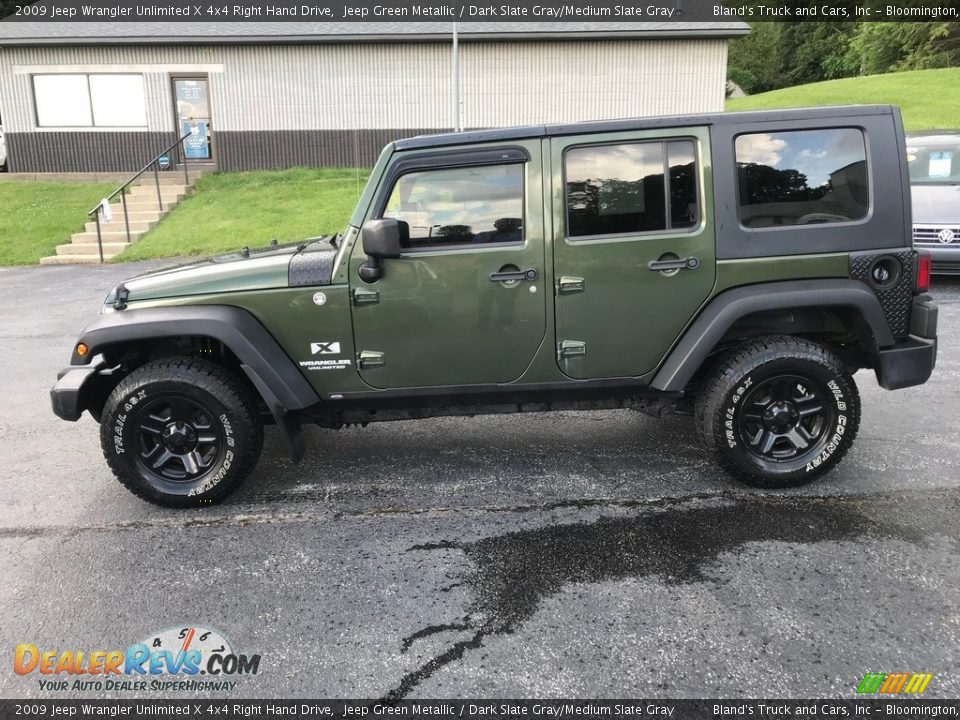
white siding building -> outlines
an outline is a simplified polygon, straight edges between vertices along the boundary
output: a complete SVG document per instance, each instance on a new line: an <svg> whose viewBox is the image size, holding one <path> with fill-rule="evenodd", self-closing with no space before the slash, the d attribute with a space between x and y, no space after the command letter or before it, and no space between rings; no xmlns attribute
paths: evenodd
<svg viewBox="0 0 960 720"><path fill-rule="evenodd" d="M197 137L190 153L225 170L312 165L370 165L384 143L399 137L449 130L454 126L451 23L201 23L0 23L0 116L7 134L11 171L45 172L133 170L176 139L178 130L192 129ZM728 39L749 32L744 23L476 23L460 23L460 123L465 129L653 115L723 110Z"/></svg>

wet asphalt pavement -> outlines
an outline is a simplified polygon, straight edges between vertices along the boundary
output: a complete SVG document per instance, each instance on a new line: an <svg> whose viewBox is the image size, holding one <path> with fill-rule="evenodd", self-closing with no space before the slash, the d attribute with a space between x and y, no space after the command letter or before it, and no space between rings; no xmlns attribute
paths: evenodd
<svg viewBox="0 0 960 720"><path fill-rule="evenodd" d="M240 677L228 697L850 697L864 672L933 672L926 697L960 696L960 279L935 281L934 294L941 304L939 368L926 386L888 393L867 373L857 374L864 405L860 437L841 467L811 486L783 493L757 493L730 482L699 449L686 419L656 420L627 411L443 419L309 432L310 451L301 466L291 466L270 429L264 457L242 490L223 506L196 511L166 511L137 500L114 481L100 455L97 427L88 416L75 425L55 419L46 395L80 328L95 317L106 291L141 267L3 269L3 401L0 405L0 630L0 697L126 697L127 693L50 693L10 670L13 646L30 641L45 649L118 649L172 626L217 628L244 654L262 654L259 674ZM191 692L145 692L138 696L191 697Z"/></svg>

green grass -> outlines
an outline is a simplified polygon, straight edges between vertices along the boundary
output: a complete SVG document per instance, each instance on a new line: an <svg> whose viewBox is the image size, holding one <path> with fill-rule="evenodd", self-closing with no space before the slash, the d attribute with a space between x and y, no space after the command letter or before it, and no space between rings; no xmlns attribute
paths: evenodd
<svg viewBox="0 0 960 720"><path fill-rule="evenodd" d="M86 213L105 195L114 189L110 184L99 184L5 180L0 182L0 266L36 264L41 257L55 254L57 245L69 243L72 233L82 230L87 218Z"/></svg>
<svg viewBox="0 0 960 720"><path fill-rule="evenodd" d="M114 259L124 261L177 256L214 254L238 249L245 246L254 247L266 245L275 238L282 242L296 241L315 236L340 232L346 225L358 197L357 170L348 168L307 169L297 168L292 170L222 173L202 177L196 184L194 194L186 198L153 229ZM360 190L366 181L369 170L360 170Z"/></svg>
<svg viewBox="0 0 960 720"><path fill-rule="evenodd" d="M740 98L729 99L726 104L726 110L745 110L847 104L892 104L900 106L906 130L921 130L933 128L960 128L960 67L851 78L808 84Z"/></svg>

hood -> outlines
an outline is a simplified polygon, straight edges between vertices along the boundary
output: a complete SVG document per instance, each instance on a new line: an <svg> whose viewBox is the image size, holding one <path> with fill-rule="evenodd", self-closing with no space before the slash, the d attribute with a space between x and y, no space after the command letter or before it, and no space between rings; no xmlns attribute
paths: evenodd
<svg viewBox="0 0 960 720"><path fill-rule="evenodd" d="M257 249L249 249L152 271L125 281L110 293L105 302L109 305L116 301L118 290L125 289L127 302L143 301L195 295L281 288L290 286L290 259L308 250L311 257L330 257L330 267L337 248L328 236L311 242L269 246ZM329 284L329 276L326 282L314 284Z"/></svg>
<svg viewBox="0 0 960 720"><path fill-rule="evenodd" d="M955 185L941 184L911 185L913 223L919 225L960 225L960 184Z"/></svg>

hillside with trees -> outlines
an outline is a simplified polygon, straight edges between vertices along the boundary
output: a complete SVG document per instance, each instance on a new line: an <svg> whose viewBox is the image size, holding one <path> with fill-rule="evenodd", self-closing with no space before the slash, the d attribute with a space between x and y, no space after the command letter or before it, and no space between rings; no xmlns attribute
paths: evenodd
<svg viewBox="0 0 960 720"><path fill-rule="evenodd" d="M760 93L787 87L843 78L939 68L960 67L960 22L831 22L806 21L802 22L751 22L752 33L730 43L728 65L729 78L749 94Z"/></svg>

